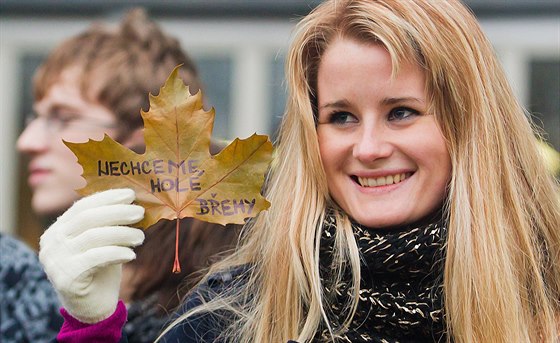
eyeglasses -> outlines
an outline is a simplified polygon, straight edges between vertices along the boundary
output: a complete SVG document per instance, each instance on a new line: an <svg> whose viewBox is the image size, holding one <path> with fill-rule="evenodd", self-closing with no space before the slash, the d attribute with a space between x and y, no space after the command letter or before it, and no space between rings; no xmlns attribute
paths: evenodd
<svg viewBox="0 0 560 343"><path fill-rule="evenodd" d="M27 114L25 120L25 126L26 128L33 123L41 123L48 132L52 134L58 134L66 131L79 130L85 130L99 128L113 128L117 126L117 123L112 122L97 120L93 118L85 118L77 115L69 114L64 114L54 111L41 116L34 112Z"/></svg>

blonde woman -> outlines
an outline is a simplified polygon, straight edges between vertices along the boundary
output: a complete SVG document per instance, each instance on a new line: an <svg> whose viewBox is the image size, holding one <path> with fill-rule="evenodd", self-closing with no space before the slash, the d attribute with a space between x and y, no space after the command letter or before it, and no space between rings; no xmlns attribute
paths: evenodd
<svg viewBox="0 0 560 343"><path fill-rule="evenodd" d="M384 342L402 341L505 342L553 342L557 340L560 291L560 210L557 185L545 168L530 121L514 97L492 49L472 14L459 1L395 0L334 0L324 2L300 22L288 56L287 75L290 94L277 148L277 161L269 176L266 193L273 206L246 227L243 241L234 255L214 266L186 301L176 320L159 336L162 342ZM94 332L98 329L121 331L117 322L127 315L115 298L103 321L87 326ZM87 206L78 204L76 212L90 205L103 214L98 204L112 203L113 194L122 194L121 203L130 203L134 195L125 190L112 190L89 197ZM56 288L64 288L63 303L88 302L77 297L78 292L53 278ZM41 254L49 275L59 274L48 253ZM123 206L141 218L142 210L133 205ZM120 222L128 225L139 218L120 216ZM117 244L131 246L140 243L131 238ZM69 327L61 333L75 337L76 329ZM69 312L78 320L83 313ZM68 227L55 225L50 231ZM99 275L105 266L93 270Z"/></svg>

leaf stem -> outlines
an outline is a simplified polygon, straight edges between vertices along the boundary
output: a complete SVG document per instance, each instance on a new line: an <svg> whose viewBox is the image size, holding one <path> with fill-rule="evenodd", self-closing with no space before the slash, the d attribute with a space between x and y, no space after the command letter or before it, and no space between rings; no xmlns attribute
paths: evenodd
<svg viewBox="0 0 560 343"><path fill-rule="evenodd" d="M180 262L178 256L179 256L178 252L179 244L179 232L180 224L179 226L180 221L178 217L176 219L176 233L175 252L175 258L172 272L176 274L181 273L181 269Z"/></svg>

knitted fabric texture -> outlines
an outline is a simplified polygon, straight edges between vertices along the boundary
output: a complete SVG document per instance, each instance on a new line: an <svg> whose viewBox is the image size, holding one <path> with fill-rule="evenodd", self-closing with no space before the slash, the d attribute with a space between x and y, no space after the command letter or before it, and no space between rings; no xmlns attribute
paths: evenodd
<svg viewBox="0 0 560 343"><path fill-rule="evenodd" d="M442 285L443 273L444 249L447 232L447 227L438 213L437 220L410 225L406 227L380 230L365 228L356 223L352 224L354 234L361 256L361 276L358 307L349 328L336 337L336 342L432 342L445 341L443 314ZM336 229L336 222L333 216L327 216L324 222L320 248L321 276L325 290L325 297L328 301L327 314L332 328L339 329L348 312L344 305L349 303L352 291L348 281L351 277L349 266L343 273L342 281L334 284L332 263ZM326 326L319 331L315 341L333 341Z"/></svg>
<svg viewBox="0 0 560 343"><path fill-rule="evenodd" d="M122 334L122 328L126 321L127 317L127 311L123 302L119 300L117 304L115 312L108 318L99 322L91 324L81 322L73 317L63 307L60 312L65 320L56 338L56 342L61 343L115 343L120 342Z"/></svg>
<svg viewBox="0 0 560 343"><path fill-rule="evenodd" d="M129 304L128 308L128 320L124 326L123 331L126 335L128 339L128 343L153 343L169 322L169 315L160 313L162 305L158 303L159 298L157 293L140 300L136 300Z"/></svg>

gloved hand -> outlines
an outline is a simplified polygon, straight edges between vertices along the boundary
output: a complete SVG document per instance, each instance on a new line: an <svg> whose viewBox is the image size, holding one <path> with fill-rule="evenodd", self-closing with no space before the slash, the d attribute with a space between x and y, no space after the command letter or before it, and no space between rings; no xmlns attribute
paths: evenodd
<svg viewBox="0 0 560 343"><path fill-rule="evenodd" d="M50 280L58 292L62 305L74 317L84 323L95 323L111 316L115 310L118 300L122 269L122 264L133 260L136 256L131 248L141 244L144 239L144 231L126 226L140 221L144 215L144 209L140 206L131 204L136 197L132 189L113 189L91 195L78 201L71 207L41 236L39 258Z"/></svg>

